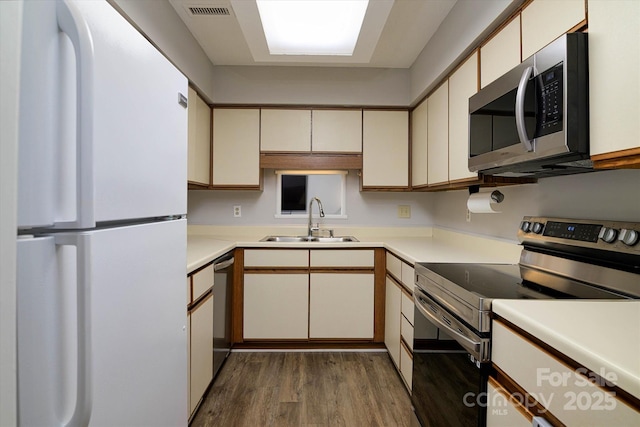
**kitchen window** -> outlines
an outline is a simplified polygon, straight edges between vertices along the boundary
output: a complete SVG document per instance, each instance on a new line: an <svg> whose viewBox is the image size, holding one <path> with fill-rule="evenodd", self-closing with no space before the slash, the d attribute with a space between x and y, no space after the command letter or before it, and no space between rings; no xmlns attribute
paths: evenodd
<svg viewBox="0 0 640 427"><path fill-rule="evenodd" d="M277 170L276 197L276 218L308 218L309 201L315 196L321 200L326 218L341 219L346 219L346 177L349 171L343 170Z"/></svg>

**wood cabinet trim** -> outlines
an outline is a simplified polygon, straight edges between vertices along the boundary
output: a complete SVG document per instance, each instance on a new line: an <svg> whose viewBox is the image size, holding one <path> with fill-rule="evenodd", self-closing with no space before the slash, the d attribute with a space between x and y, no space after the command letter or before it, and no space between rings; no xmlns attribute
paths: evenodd
<svg viewBox="0 0 640 427"><path fill-rule="evenodd" d="M640 147L636 148L632 148L590 156L592 160L596 169L614 169L622 167L627 168L640 169Z"/></svg>
<svg viewBox="0 0 640 427"><path fill-rule="evenodd" d="M260 169L348 169L346 170L362 169L363 157L361 153L338 153L340 154L311 152L307 153L280 153L271 152L260 154Z"/></svg>

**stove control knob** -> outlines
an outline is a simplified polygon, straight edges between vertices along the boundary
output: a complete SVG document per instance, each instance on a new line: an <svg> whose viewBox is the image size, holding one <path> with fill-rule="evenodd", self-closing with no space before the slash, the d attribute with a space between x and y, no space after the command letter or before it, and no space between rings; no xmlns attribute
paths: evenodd
<svg viewBox="0 0 640 427"><path fill-rule="evenodd" d="M620 232L618 239L628 246L634 246L640 240L640 236L638 232L634 230L626 229L622 229Z"/></svg>
<svg viewBox="0 0 640 427"><path fill-rule="evenodd" d="M523 232L528 233L530 230L531 223L528 221L523 221L521 224L520 228Z"/></svg>
<svg viewBox="0 0 640 427"><path fill-rule="evenodd" d="M545 225L539 222L534 222L531 228L534 233L537 234L541 234L543 230L544 226Z"/></svg>
<svg viewBox="0 0 640 427"><path fill-rule="evenodd" d="M607 243L611 243L615 242L615 241L618 236L618 230L617 230L613 228L604 227L601 231L599 235L600 239Z"/></svg>

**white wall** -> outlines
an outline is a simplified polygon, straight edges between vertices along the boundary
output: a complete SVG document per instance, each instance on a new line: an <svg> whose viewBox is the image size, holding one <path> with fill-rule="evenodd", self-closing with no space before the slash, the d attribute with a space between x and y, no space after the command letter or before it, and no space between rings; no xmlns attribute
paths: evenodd
<svg viewBox="0 0 640 427"><path fill-rule="evenodd" d="M213 83L213 73L214 67L191 33L167 0L160 1L156 0L108 0L121 14L127 18L182 72L198 90L205 99L211 102L214 96Z"/></svg>
<svg viewBox="0 0 640 427"><path fill-rule="evenodd" d="M434 194L433 211L434 225L476 234L515 240L518 225L524 215L537 215L563 218L628 221L640 222L640 201L638 197L640 185L640 170L616 170L540 179L537 184L522 185L498 188L506 197L498 207L503 212L494 214L471 214L471 222L466 222L466 203L468 196L468 191L443 192Z"/></svg>
<svg viewBox="0 0 640 427"><path fill-rule="evenodd" d="M0 88L0 142L0 207L0 281L0 426L8 426L17 425L17 407L16 302L16 240L17 218L17 170L18 148L18 99L20 52L23 2L11 1L0 1L0 8Z"/></svg>
<svg viewBox="0 0 640 427"><path fill-rule="evenodd" d="M214 103L223 104L279 104L365 106L407 106L409 97L409 70L405 69L312 67L255 66L216 66L214 72Z"/></svg>
<svg viewBox="0 0 640 427"><path fill-rule="evenodd" d="M266 170L264 178L264 191L200 191L190 190L188 196L188 210L187 215L189 224L216 225L292 225L299 224L306 229L308 219L278 219L274 217L276 209L276 177L273 170ZM356 171L350 171L347 177L347 195L346 207L347 219L320 219L321 226L336 225L361 226L390 226L405 227L427 226L434 222L431 215L433 194L419 193L359 192L359 178ZM411 219L397 218L397 204L411 205ZM233 205L242 205L242 218L233 218Z"/></svg>

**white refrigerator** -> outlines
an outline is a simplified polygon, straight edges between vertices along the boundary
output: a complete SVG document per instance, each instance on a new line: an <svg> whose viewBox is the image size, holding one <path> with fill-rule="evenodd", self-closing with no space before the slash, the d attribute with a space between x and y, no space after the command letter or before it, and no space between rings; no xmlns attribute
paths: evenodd
<svg viewBox="0 0 640 427"><path fill-rule="evenodd" d="M20 64L18 174L17 305L18 419L20 426L179 426L187 424L186 256L187 140L187 79L105 0L25 0Z"/></svg>

